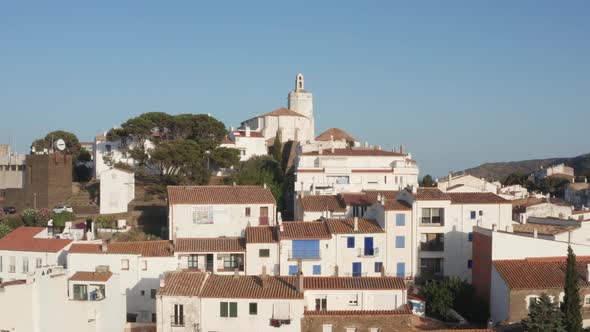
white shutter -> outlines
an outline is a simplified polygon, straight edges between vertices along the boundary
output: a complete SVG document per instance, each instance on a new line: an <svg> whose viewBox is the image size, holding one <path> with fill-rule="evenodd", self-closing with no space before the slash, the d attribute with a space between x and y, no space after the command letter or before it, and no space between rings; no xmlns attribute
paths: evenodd
<svg viewBox="0 0 590 332"><path fill-rule="evenodd" d="M282 320L289 320L290 318L290 304L288 303L275 303L273 306L273 319Z"/></svg>

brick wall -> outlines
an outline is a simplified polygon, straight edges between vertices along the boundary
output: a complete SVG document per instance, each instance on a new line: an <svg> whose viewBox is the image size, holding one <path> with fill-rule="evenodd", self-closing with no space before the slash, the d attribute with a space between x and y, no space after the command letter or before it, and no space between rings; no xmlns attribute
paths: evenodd
<svg viewBox="0 0 590 332"><path fill-rule="evenodd" d="M412 314L400 314L398 315L365 315L351 316L333 315L303 316L301 323L301 331L322 331L323 324L332 324L332 331L344 331L348 327L356 327L357 331L369 331L369 328L379 327L382 332L391 332L412 331Z"/></svg>
<svg viewBox="0 0 590 332"><path fill-rule="evenodd" d="M472 246L472 257L473 262L472 269L472 284L475 289L476 297L484 303L489 303L491 282L492 250L492 239L491 237L478 232L474 232Z"/></svg>
<svg viewBox="0 0 590 332"><path fill-rule="evenodd" d="M510 293L509 321L514 322L520 321L528 316L528 310L526 297L530 295L535 295L539 296L543 293L553 297L553 301L556 302L560 300L560 294L565 290L561 289L547 289L543 290L512 290ZM590 319L590 307L582 307L582 319ZM582 288L580 291L580 297L583 304L585 296L590 294L590 288Z"/></svg>

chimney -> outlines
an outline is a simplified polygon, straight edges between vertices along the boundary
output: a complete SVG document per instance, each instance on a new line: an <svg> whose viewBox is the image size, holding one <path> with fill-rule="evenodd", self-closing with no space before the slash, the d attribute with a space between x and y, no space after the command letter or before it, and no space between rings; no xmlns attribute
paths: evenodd
<svg viewBox="0 0 590 332"><path fill-rule="evenodd" d="M251 130L249 126L247 124L245 127L245 135L246 137L250 137L251 135Z"/></svg>
<svg viewBox="0 0 590 332"><path fill-rule="evenodd" d="M330 139L333 143L334 141L334 136L332 135L330 135Z"/></svg>
<svg viewBox="0 0 590 332"><path fill-rule="evenodd" d="M164 277L160 279L160 288L164 287L166 286L165 279L165 275Z"/></svg>
<svg viewBox="0 0 590 332"><path fill-rule="evenodd" d="M230 132L234 132L235 130L235 129L232 125L230 128Z"/></svg>
<svg viewBox="0 0 590 332"><path fill-rule="evenodd" d="M339 275L339 269L338 265L335 265L334 268L334 274L337 278Z"/></svg>
<svg viewBox="0 0 590 332"><path fill-rule="evenodd" d="M411 188L412 192L412 194L417 194L418 185L417 187L417 185L413 185Z"/></svg>
<svg viewBox="0 0 590 332"><path fill-rule="evenodd" d="M514 225L510 224L506 226L506 232L511 233L513 233L513 226Z"/></svg>
<svg viewBox="0 0 590 332"><path fill-rule="evenodd" d="M266 265L263 265L262 267L262 271L261 275L262 277L266 277L267 275L267 269Z"/></svg>
<svg viewBox="0 0 590 332"><path fill-rule="evenodd" d="M537 228L534 228L533 231L533 238L537 238L538 236L538 232Z"/></svg>
<svg viewBox="0 0 590 332"><path fill-rule="evenodd" d="M376 148L377 150L381 150L381 148L382 150L381 145L377 145Z"/></svg>
<svg viewBox="0 0 590 332"><path fill-rule="evenodd" d="M302 272L300 268L299 268L297 273L296 280L296 291L299 293L303 293L304 289L304 277Z"/></svg>
<svg viewBox="0 0 590 332"><path fill-rule="evenodd" d="M397 149L395 145L392 150L395 154L397 151Z"/></svg>
<svg viewBox="0 0 590 332"><path fill-rule="evenodd" d="M331 148L331 153L334 154L335 150L334 145L332 145Z"/></svg>
<svg viewBox="0 0 590 332"><path fill-rule="evenodd" d="M353 220L353 228L354 232L357 232L358 230L358 219L359 221L358 217L354 217Z"/></svg>
<svg viewBox="0 0 590 332"><path fill-rule="evenodd" d="M385 277L385 269L383 264L381 264L380 269L380 273L381 277Z"/></svg>
<svg viewBox="0 0 590 332"><path fill-rule="evenodd" d="M106 253L108 248L107 241L105 240L104 239L101 243L100 248L102 253Z"/></svg>
<svg viewBox="0 0 590 332"><path fill-rule="evenodd" d="M452 182L451 184L452 178L452 173L453 172L449 171L448 178L448 184L447 188L452 186Z"/></svg>
<svg viewBox="0 0 590 332"><path fill-rule="evenodd" d="M267 185L265 182L263 185L264 190L265 189L267 189Z"/></svg>
<svg viewBox="0 0 590 332"><path fill-rule="evenodd" d="M231 184L235 187L236 186L236 182L235 181Z"/></svg>
<svg viewBox="0 0 590 332"><path fill-rule="evenodd" d="M494 224L492 224L492 231L496 231L497 230L497 226L494 222Z"/></svg>
<svg viewBox="0 0 590 332"><path fill-rule="evenodd" d="M586 279L588 281L590 281L590 264L587 264Z"/></svg>
<svg viewBox="0 0 590 332"><path fill-rule="evenodd" d="M402 143L400 146L400 153L403 154L404 152L404 147Z"/></svg>

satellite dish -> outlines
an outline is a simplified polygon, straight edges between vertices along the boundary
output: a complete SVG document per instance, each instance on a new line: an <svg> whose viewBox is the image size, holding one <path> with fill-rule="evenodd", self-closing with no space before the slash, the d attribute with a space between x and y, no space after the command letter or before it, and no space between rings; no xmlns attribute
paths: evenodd
<svg viewBox="0 0 590 332"><path fill-rule="evenodd" d="M55 147L59 150L61 151L65 150L66 146L66 144L64 140L62 139L58 139L55 143Z"/></svg>

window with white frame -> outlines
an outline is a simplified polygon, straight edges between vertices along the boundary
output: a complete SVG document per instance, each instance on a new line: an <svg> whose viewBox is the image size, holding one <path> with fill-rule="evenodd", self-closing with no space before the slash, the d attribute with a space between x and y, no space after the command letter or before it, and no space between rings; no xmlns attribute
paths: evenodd
<svg viewBox="0 0 590 332"><path fill-rule="evenodd" d="M22 272L24 273L28 273L29 271L29 261L28 257L23 257L22 262Z"/></svg>
<svg viewBox="0 0 590 332"><path fill-rule="evenodd" d="M349 306L357 306L358 304L358 294L352 294L354 295L350 295L348 301Z"/></svg>
<svg viewBox="0 0 590 332"><path fill-rule="evenodd" d="M585 295L584 300L584 307L590 307L590 295Z"/></svg>
<svg viewBox="0 0 590 332"><path fill-rule="evenodd" d="M14 256L10 256L9 259L9 273L15 273L16 271L16 257Z"/></svg>
<svg viewBox="0 0 590 332"><path fill-rule="evenodd" d="M529 310L532 303L536 303L540 297L541 296L535 295L530 295L525 298L527 306L527 310L528 308Z"/></svg>
<svg viewBox="0 0 590 332"><path fill-rule="evenodd" d="M42 258L36 258L36 268L41 268L42 266Z"/></svg>
<svg viewBox="0 0 590 332"><path fill-rule="evenodd" d="M129 260L127 259L121 259L121 270L129 270Z"/></svg>

